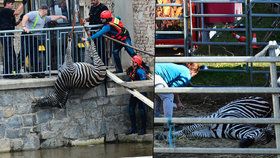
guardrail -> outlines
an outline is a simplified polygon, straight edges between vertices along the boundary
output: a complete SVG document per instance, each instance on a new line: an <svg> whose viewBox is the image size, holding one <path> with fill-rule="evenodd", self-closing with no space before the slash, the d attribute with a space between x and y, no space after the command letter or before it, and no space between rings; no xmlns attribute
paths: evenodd
<svg viewBox="0 0 280 158"><path fill-rule="evenodd" d="M58 70L59 67L63 64L65 52L66 51L68 34L71 31L72 27L58 27L54 28L31 29L32 34L27 34L22 32L22 30L10 30L0 31L0 47L3 47L0 50L0 58L2 55L2 65L0 60L0 77L5 77L5 76L21 74L22 75L29 75L41 73L44 74L48 74L51 76L52 71ZM84 62L84 47L85 47L80 38L84 36L82 31L83 27L81 26L75 26L75 35L72 41L72 57L75 62ZM110 56L112 41L107 42L101 37L94 40L96 44L96 48L99 53L101 58L107 66L109 66L108 59ZM88 27L90 27L91 31L95 31L100 28L101 25L92 25Z"/></svg>
<svg viewBox="0 0 280 158"><path fill-rule="evenodd" d="M268 46L258 54L258 57L252 57L248 56L242 57L156 57L155 61L156 63L163 62L174 62L178 63L197 62L263 62L270 62L270 80L271 84L270 87L201 87L159 88L155 88L155 93L261 93L261 94L265 93L272 94L273 112L273 118L262 118L250 119L246 118L234 119L221 119L215 118L211 119L195 118L172 118L170 122L175 123L185 124L194 123L240 123L263 124L275 124L276 148L259 148L255 149L227 148L199 148L185 147L163 148L155 147L154 150L155 153L196 153L203 154L201 153L216 154L214 153L220 154L224 153L231 154L275 154L279 158L280 158L280 118L279 99L280 89L277 85L277 70L276 63L280 63L280 57L276 57L276 51L280 47L274 42L271 43L273 44ZM154 123L157 124L167 123L171 119L165 118L154 118ZM269 52L269 57L263 57L266 51Z"/></svg>

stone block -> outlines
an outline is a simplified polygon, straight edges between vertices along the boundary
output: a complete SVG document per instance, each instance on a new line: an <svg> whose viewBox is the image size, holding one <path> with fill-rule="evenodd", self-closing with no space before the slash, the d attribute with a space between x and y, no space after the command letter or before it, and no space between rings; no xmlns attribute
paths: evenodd
<svg viewBox="0 0 280 158"><path fill-rule="evenodd" d="M85 120L88 121L84 124L86 125L84 127L83 125L84 137L96 138L99 137L103 134L101 129L102 127L101 128L102 124L102 120L100 119L96 119L92 120L90 119Z"/></svg>
<svg viewBox="0 0 280 158"><path fill-rule="evenodd" d="M0 112L0 122L4 121L4 113L1 109Z"/></svg>
<svg viewBox="0 0 280 158"><path fill-rule="evenodd" d="M63 139L57 138L50 138L52 139L48 139L42 142L41 144L41 148L52 148L61 147L67 144L67 141Z"/></svg>
<svg viewBox="0 0 280 158"><path fill-rule="evenodd" d="M0 123L0 139L1 139L5 137L6 126L3 122L1 125Z"/></svg>
<svg viewBox="0 0 280 158"><path fill-rule="evenodd" d="M47 122L51 120L52 120L53 116L53 114L50 110L46 109L42 110L36 113L36 124L46 123Z"/></svg>
<svg viewBox="0 0 280 158"><path fill-rule="evenodd" d="M33 110L30 103L26 104L16 104L15 106L16 112L16 114L27 114L32 113L32 109Z"/></svg>
<svg viewBox="0 0 280 158"><path fill-rule="evenodd" d="M57 110L53 111L54 119L57 120L63 120L63 119L67 118L67 114L65 109L55 109Z"/></svg>
<svg viewBox="0 0 280 158"><path fill-rule="evenodd" d="M129 99L130 95L128 94L129 95L116 96L110 97L110 104L114 105L115 106L125 106L129 104Z"/></svg>
<svg viewBox="0 0 280 158"><path fill-rule="evenodd" d="M3 111L3 114L4 118L8 118L14 115L15 113L15 109L12 105L8 105L10 106L5 107Z"/></svg>
<svg viewBox="0 0 280 158"><path fill-rule="evenodd" d="M25 139L24 137L24 141L23 150L36 150L40 148L40 143L39 136L35 134L32 134L28 135Z"/></svg>
<svg viewBox="0 0 280 158"><path fill-rule="evenodd" d="M31 126L33 126L36 119L35 120L35 115L33 114L27 114L29 115L24 115L22 116L23 124L24 127Z"/></svg>
<svg viewBox="0 0 280 158"><path fill-rule="evenodd" d="M83 135L82 132L81 128L76 125L69 125L63 132L63 137L69 139L77 139L82 137L79 137Z"/></svg>
<svg viewBox="0 0 280 158"><path fill-rule="evenodd" d="M96 100L98 107L100 105L104 105L109 104L110 101L108 97L100 97L102 98L97 98L97 100Z"/></svg>
<svg viewBox="0 0 280 158"><path fill-rule="evenodd" d="M23 140L21 139L10 139L11 147L12 151L21 151L23 147Z"/></svg>
<svg viewBox="0 0 280 158"><path fill-rule="evenodd" d="M3 93L0 97L1 102L0 105L4 107L7 107L8 105L8 107L12 105L13 103L14 98L14 94L11 93L11 91L3 91Z"/></svg>
<svg viewBox="0 0 280 158"><path fill-rule="evenodd" d="M0 139L0 152L9 152L11 149L11 144L9 139Z"/></svg>
<svg viewBox="0 0 280 158"><path fill-rule="evenodd" d="M106 140L104 141L109 142L115 142L117 139L116 135L113 129L109 130L106 134Z"/></svg>
<svg viewBox="0 0 280 158"><path fill-rule="evenodd" d="M104 111L104 117L116 116L117 115L123 112L121 107L119 106L111 105L113 106L105 106L103 107Z"/></svg>
<svg viewBox="0 0 280 158"><path fill-rule="evenodd" d="M74 102L70 101L69 104L69 106L67 106L66 111L68 117L75 118L83 118L84 116L83 106L79 103Z"/></svg>
<svg viewBox="0 0 280 158"><path fill-rule="evenodd" d="M21 128L20 131L20 135L21 137L25 137L33 132L33 126L32 128L30 127L23 127L25 128Z"/></svg>
<svg viewBox="0 0 280 158"><path fill-rule="evenodd" d="M104 84L102 84L94 88L97 92L98 97L102 97L106 96L106 89Z"/></svg>
<svg viewBox="0 0 280 158"><path fill-rule="evenodd" d="M54 132L58 134L58 133L62 133L61 132L65 127L66 126L67 126L69 120L67 119L63 119L65 120L54 120L50 121L49 125L50 127L50 131Z"/></svg>
<svg viewBox="0 0 280 158"><path fill-rule="evenodd" d="M101 119L103 116L102 108L87 108L85 109L84 110L84 116L90 118L96 119L97 118Z"/></svg>
<svg viewBox="0 0 280 158"><path fill-rule="evenodd" d="M14 128L19 128L23 126L22 119L20 116L13 116L9 118L6 120L7 127Z"/></svg>
<svg viewBox="0 0 280 158"><path fill-rule="evenodd" d="M95 88L91 88L89 89L82 95L82 99L85 100L94 98L98 96L97 92Z"/></svg>
<svg viewBox="0 0 280 158"><path fill-rule="evenodd" d="M57 136L57 132L51 131L42 131L41 133L41 137L39 138L44 139L48 139L53 138Z"/></svg>
<svg viewBox="0 0 280 158"><path fill-rule="evenodd" d="M15 139L20 137L20 129L13 129L9 128L7 129L6 130L6 136L4 137L11 139Z"/></svg>
<svg viewBox="0 0 280 158"><path fill-rule="evenodd" d="M41 132L50 130L50 126L49 123L41 123L43 124L39 124L33 127L33 132L41 133Z"/></svg>
<svg viewBox="0 0 280 158"><path fill-rule="evenodd" d="M83 108L85 113L89 113L87 112L97 109L98 105L97 107L97 102L93 99L89 100L83 101Z"/></svg>

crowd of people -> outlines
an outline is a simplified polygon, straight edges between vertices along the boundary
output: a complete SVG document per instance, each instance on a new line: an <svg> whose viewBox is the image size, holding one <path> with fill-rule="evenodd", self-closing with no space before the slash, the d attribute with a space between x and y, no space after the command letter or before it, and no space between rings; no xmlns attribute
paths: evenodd
<svg viewBox="0 0 280 158"><path fill-rule="evenodd" d="M47 23L61 19L67 20L67 16L63 15L48 15L50 6L42 4L37 11L30 11L24 15L21 22L16 24L16 17L22 12L27 0L23 0L16 10L13 10L14 0L4 0L4 8L0 9L0 16L5 18L1 18L0 23L0 30L14 30L17 25L19 24L23 31L21 35L21 47L19 53L15 53L13 41L14 34L10 33L11 36L1 36L0 40L3 47L4 57L4 78L22 78L22 75L19 74L22 69L29 72L33 78L41 78L45 77L46 66L40 58L40 47L44 41L41 36L42 31L29 31L34 29L39 30L45 27ZM84 22L89 22L90 25L103 24L102 29L92 34L91 39L98 39L95 40L98 50L98 54L102 57L104 57L105 43L104 38L101 36L105 34L111 37L132 46L132 42L128 30L127 30L119 17L114 17L112 13L105 4L101 3L100 0L91 0L91 9L90 7L89 17L84 19ZM134 49L116 42L114 42L112 52L115 63L116 73L122 73L123 71L120 56L120 52L123 46L132 58L136 55ZM105 62L106 58L102 58L103 62ZM29 70L25 70L27 66Z"/></svg>

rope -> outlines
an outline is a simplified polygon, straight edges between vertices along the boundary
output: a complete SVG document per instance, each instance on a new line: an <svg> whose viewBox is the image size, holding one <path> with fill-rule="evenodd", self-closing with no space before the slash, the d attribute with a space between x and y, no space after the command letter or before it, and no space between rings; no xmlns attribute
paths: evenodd
<svg viewBox="0 0 280 158"><path fill-rule="evenodd" d="M69 33L69 38L72 39L73 37L74 31L75 29L76 17L78 13L77 14L78 10L79 9L75 10L74 8L73 15L72 27L70 35Z"/></svg>
<svg viewBox="0 0 280 158"><path fill-rule="evenodd" d="M174 125L172 123L172 118L170 117L168 117L167 125L169 130L168 129L168 134L167 138L168 140L169 148L173 148L176 146L173 144L172 133L174 129Z"/></svg>

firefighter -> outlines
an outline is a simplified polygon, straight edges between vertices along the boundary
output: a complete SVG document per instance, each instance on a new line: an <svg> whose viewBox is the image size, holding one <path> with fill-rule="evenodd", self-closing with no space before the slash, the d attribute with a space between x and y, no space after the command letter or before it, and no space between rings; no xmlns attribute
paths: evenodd
<svg viewBox="0 0 280 158"><path fill-rule="evenodd" d="M132 134L137 133L137 127L136 122L135 109L138 104L139 113L140 111L141 125L139 132L138 130L138 135L141 135L146 134L146 105L140 100L132 95L131 96L129 102L129 115L131 123L131 127L127 133L125 134ZM147 80L149 77L150 71L148 66L142 61L142 57L138 55L135 55L132 59L132 66L131 66L126 70L127 74L132 81L141 80ZM142 95L147 96L147 93L143 92Z"/></svg>
<svg viewBox="0 0 280 158"><path fill-rule="evenodd" d="M104 34L105 34L111 37L129 45L132 45L130 36L128 30L124 27L122 22L120 18L118 17L113 17L111 12L108 10L106 10L101 13L100 17L103 25L102 29L95 33L90 37L86 40L90 41L91 39L95 39L102 36ZM131 57L135 56L136 54L133 49L127 46L125 46L116 42L114 42L113 47L113 55L115 63L116 73L122 73L123 71L120 56L119 54L122 48L124 47L125 49Z"/></svg>

